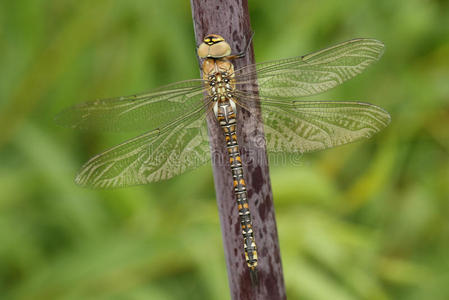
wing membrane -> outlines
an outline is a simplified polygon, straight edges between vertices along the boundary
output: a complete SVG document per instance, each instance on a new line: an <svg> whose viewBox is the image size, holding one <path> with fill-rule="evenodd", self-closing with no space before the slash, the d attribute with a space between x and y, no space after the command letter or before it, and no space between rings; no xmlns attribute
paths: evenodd
<svg viewBox="0 0 449 300"><path fill-rule="evenodd" d="M253 106L248 102L260 99L265 130L266 142L268 151L297 152L309 152L328 148L370 137L390 123L390 116L386 111L374 105L358 102L340 102L320 101L314 102L285 100L289 98L314 95L332 88L362 72L368 65L379 59L383 52L384 45L379 41L371 39L355 39L305 56L247 66L236 71L234 96L238 104L244 108ZM205 117L206 108L210 108L211 99L203 100L204 81L199 79L175 83L144 94L94 101L72 107L58 115L57 120L60 124L74 128L116 131L123 130L157 129L127 141L92 158L83 166L76 178L77 184L97 188L111 188L142 184L167 179L205 163L210 158ZM255 92L258 86L260 97ZM159 128L160 124L168 124Z"/></svg>
<svg viewBox="0 0 449 300"><path fill-rule="evenodd" d="M390 121L390 115L386 111L379 107L371 104L359 102L345 102L323 101L310 102L298 101L280 103L275 101L265 101L262 105L262 111L267 149L273 152L299 152L304 153L333 147L370 137L388 125Z"/></svg>
<svg viewBox="0 0 449 300"><path fill-rule="evenodd" d="M203 100L203 80L189 80L165 86L148 93L116 98L104 99L83 103L72 107L62 112L56 117L56 121L63 126L82 129L91 129L111 131L147 130L156 128L162 124L172 121L185 112L191 110L200 104Z"/></svg>
<svg viewBox="0 0 449 300"><path fill-rule="evenodd" d="M273 98L280 99L314 95L330 89L355 76L360 73L369 65L380 58L383 53L384 46L382 42L372 39L354 39L314 53L299 57L263 63L247 66L235 71L237 89L250 92L256 89L256 83L258 83L259 95L269 98ZM257 81L256 80L254 74L257 73Z"/></svg>
<svg viewBox="0 0 449 300"><path fill-rule="evenodd" d="M82 168L76 178L76 183L85 186L96 188L112 188L149 183L170 178L187 170L201 165L208 161L210 157L204 109L200 106L196 111L173 122L159 130L152 131L118 145L90 159Z"/></svg>

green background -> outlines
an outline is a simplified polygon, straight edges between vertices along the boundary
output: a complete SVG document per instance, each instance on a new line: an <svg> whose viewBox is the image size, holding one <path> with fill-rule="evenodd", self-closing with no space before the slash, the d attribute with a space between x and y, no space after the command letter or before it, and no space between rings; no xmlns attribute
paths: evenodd
<svg viewBox="0 0 449 300"><path fill-rule="evenodd" d="M165 182L110 191L82 189L72 181L80 166L91 156L131 136L76 131L56 126L52 117L66 107L87 100L142 92L163 84L199 76L189 1L155 1L20 0L0 2L0 299L229 299L229 292L211 169L210 164ZM404 0L280 1L249 1L256 59L262 61L302 55L355 37L373 37L386 43L386 51L382 59L359 76L316 99L361 100L377 104L390 112L393 122L373 139L303 156L299 166L271 165L271 175L288 299L449 299L449 6L447 1Z"/></svg>

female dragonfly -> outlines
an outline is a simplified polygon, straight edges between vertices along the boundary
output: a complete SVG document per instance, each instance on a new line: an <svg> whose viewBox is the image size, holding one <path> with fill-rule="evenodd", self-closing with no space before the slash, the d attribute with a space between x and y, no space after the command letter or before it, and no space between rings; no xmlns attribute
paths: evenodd
<svg viewBox="0 0 449 300"><path fill-rule="evenodd" d="M229 156L229 164L234 180L234 191L237 202L243 238L246 264L255 275L258 257L251 221L236 129L236 106L250 110L254 101L260 101L265 134L266 146L269 151L308 152L332 147L370 137L390 123L390 115L378 106L359 102L303 101L291 100L298 97L309 96L326 91L357 75L382 55L384 46L381 42L373 39L354 39L314 53L299 57L251 65L235 70L231 61L245 55L231 55L231 48L222 36L211 34L206 36L197 50L198 56L203 59L203 79L195 79L171 84L147 93L83 103L63 111L57 118L61 124L75 128L87 129L118 130L154 129L116 146L90 159L82 168L76 178L77 184L97 188L112 188L149 183L170 178L205 163L210 158L205 118L207 113L213 113L217 124L223 131ZM254 97L254 90L258 85L259 95Z"/></svg>

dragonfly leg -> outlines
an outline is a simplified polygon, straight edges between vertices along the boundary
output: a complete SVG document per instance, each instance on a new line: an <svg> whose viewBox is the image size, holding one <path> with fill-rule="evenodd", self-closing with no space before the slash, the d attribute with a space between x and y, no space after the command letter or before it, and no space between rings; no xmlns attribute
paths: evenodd
<svg viewBox="0 0 449 300"><path fill-rule="evenodd" d="M226 58L230 59L234 59L241 58L245 57L247 52L248 52L250 46L255 33L253 31L246 45L244 50L241 52L234 55L231 55Z"/></svg>

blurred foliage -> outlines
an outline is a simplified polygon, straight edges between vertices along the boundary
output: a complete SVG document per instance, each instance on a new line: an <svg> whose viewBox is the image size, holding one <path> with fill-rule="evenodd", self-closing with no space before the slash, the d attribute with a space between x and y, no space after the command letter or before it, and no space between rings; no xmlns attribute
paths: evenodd
<svg viewBox="0 0 449 300"><path fill-rule="evenodd" d="M87 190L75 186L73 179L77 169L91 156L123 140L127 136L79 132L55 126L53 116L62 109L85 100L130 94L175 81L199 77L189 1L153 1L19 0L0 3L0 299L229 299L228 285L210 165L162 183L110 191ZM287 292L290 299L449 299L449 83L449 3L442 0L359 1L353 0L284 1L280 4L260 0L250 2L256 60L261 61L301 55L357 36L377 38L387 45L382 60L353 80L317 98L363 100L382 106L392 114L392 124L374 139L304 156L299 163L270 166Z"/></svg>

